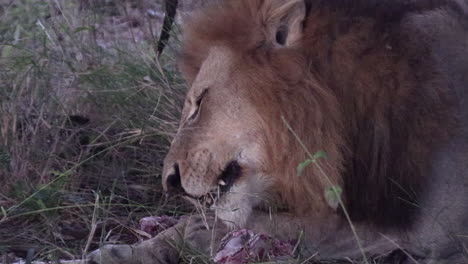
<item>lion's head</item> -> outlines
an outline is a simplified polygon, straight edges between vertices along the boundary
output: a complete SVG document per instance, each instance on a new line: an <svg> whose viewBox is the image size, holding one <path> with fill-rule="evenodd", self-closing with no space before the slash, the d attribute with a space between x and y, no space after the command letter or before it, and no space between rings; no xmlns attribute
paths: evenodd
<svg viewBox="0 0 468 264"><path fill-rule="evenodd" d="M212 8L195 17L185 29L185 38L180 60L180 68L191 87L187 94L178 131L164 164L163 183L167 192L179 192L189 199L215 209L221 219L242 226L256 207L268 206L269 201L280 201L289 208L299 210L313 206L315 211L324 210L323 191L326 185L339 184L339 166L331 165L340 159L339 150L341 139L339 135L340 124L335 97L325 89L310 75L308 63L300 46L306 9L304 1L263 0L241 1L235 0ZM299 177L296 171L297 165L307 157L307 151L312 151L325 150L329 156L320 169L309 168ZM322 133L328 129L337 133ZM326 171L328 175L321 175L320 170Z"/></svg>

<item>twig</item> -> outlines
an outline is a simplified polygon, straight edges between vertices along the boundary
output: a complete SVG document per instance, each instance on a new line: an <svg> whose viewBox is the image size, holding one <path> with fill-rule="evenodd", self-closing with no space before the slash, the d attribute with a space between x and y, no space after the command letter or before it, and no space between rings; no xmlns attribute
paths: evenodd
<svg viewBox="0 0 468 264"><path fill-rule="evenodd" d="M157 46L156 54L159 56L161 54L165 47L170 36L170 32L176 15L178 3L178 0L166 0L165 3L165 9L166 13L164 19L163 25L162 27L160 37Z"/></svg>
<svg viewBox="0 0 468 264"><path fill-rule="evenodd" d="M90 234L89 234L86 245L83 252L84 256L87 253L94 236L97 227L97 223L96 219L97 217L97 212L99 201L99 194L96 193L95 205L92 218Z"/></svg>

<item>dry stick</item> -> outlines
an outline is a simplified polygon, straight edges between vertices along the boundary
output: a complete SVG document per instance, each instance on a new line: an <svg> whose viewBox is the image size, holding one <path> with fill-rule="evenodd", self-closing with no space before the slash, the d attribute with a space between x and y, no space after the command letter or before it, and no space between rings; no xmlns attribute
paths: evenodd
<svg viewBox="0 0 468 264"><path fill-rule="evenodd" d="M74 259L74 255L73 254L58 246L52 243L47 241L47 240L40 238L36 236L33 236L31 237L37 240L41 243L49 245L55 249L56 250L61 252L66 255L67 255L68 258L73 259ZM63 242L63 239L60 240ZM35 263L35 262L36 261L32 262Z"/></svg>
<svg viewBox="0 0 468 264"><path fill-rule="evenodd" d="M218 219L218 215L216 209L215 211L214 218L214 222L211 235L210 252L210 257L213 257L214 255L214 250L213 246L215 241L215 232L216 226ZM220 188L218 184L217 189L217 196L215 201L214 204L216 204L218 200L219 199L221 194L220 193Z"/></svg>
<svg viewBox="0 0 468 264"><path fill-rule="evenodd" d="M303 264L308 263L308 261L315 257L318 253L317 251L316 253L315 253L306 259L302 262L300 263Z"/></svg>
<svg viewBox="0 0 468 264"><path fill-rule="evenodd" d="M178 3L178 0L166 0L165 3L165 9L166 13L164 19L163 25L161 31L160 37L157 45L157 49L156 52L157 56L160 56L165 47L170 36L170 32L176 15Z"/></svg>
<svg viewBox="0 0 468 264"><path fill-rule="evenodd" d="M91 243L92 243L93 238L97 228L97 222L96 218L99 201L99 194L96 193L95 205L94 207L92 219L91 224L91 228L83 253L83 255L87 255L85 254L87 253Z"/></svg>
<svg viewBox="0 0 468 264"><path fill-rule="evenodd" d="M201 202L197 200L197 205L195 207L198 213L198 215L200 215L205 226L207 230L210 230L210 228L206 214L205 206L200 203Z"/></svg>
<svg viewBox="0 0 468 264"><path fill-rule="evenodd" d="M419 262L412 256L407 251L400 247L400 245L393 240L387 236L381 233L379 234L382 236L397 247L399 249L411 260L415 263L418 264Z"/></svg>
<svg viewBox="0 0 468 264"><path fill-rule="evenodd" d="M303 235L303 234L304 233L302 229L301 231L298 238L297 242L294 247L292 253L292 255L294 255L296 251L297 251L301 242ZM317 254L313 254L314 257Z"/></svg>
<svg viewBox="0 0 468 264"><path fill-rule="evenodd" d="M337 198L340 206L342 207L345 216L349 224L353 234L354 235L359 248L363 257L365 264L369 264L364 250L360 241L360 239L350 217L348 212L345 207L340 196L340 195L335 188L331 188ZM311 160L313 160L313 156L296 133L295 132L283 116L281 116L282 121L283 121L288 129L294 136L304 150ZM317 167L322 175L328 182L332 187L334 185L317 162L313 162Z"/></svg>

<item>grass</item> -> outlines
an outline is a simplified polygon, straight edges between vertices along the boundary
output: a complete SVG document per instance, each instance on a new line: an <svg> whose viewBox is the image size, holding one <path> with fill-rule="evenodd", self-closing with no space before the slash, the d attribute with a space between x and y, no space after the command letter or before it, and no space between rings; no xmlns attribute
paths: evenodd
<svg viewBox="0 0 468 264"><path fill-rule="evenodd" d="M133 243L141 239L133 230L140 217L155 214L178 214L186 209L182 205L162 199L160 180L161 164L178 121L185 85L176 72L171 47L157 60L154 51L155 39L159 18L148 15L138 16L143 10L142 5L157 8L157 3L124 1L122 5L116 6L110 1L68 1L0 0L0 254L11 253L23 258L29 254L34 259L52 260L75 257L96 248L105 241ZM175 41L170 47L178 46Z"/></svg>

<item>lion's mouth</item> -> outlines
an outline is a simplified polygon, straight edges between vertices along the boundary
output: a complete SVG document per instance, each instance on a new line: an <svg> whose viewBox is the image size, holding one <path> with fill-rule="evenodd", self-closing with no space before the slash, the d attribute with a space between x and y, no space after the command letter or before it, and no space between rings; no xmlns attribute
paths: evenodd
<svg viewBox="0 0 468 264"><path fill-rule="evenodd" d="M196 199L198 203L207 207L210 207L224 195L230 191L232 187L235 183L241 176L242 172L241 167L237 161L230 161L226 166L220 175L217 179L217 185L213 190L202 196L197 198Z"/></svg>
<svg viewBox="0 0 468 264"><path fill-rule="evenodd" d="M224 193L230 190L230 189L235 182L241 175L241 168L237 161L231 161L225 168L221 174L218 179L218 185L221 192Z"/></svg>

